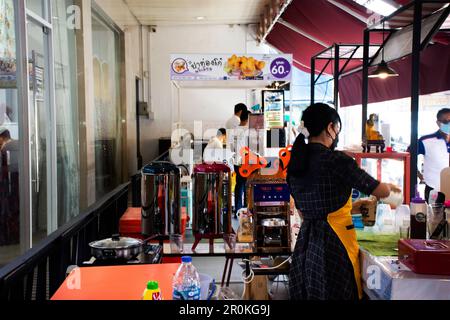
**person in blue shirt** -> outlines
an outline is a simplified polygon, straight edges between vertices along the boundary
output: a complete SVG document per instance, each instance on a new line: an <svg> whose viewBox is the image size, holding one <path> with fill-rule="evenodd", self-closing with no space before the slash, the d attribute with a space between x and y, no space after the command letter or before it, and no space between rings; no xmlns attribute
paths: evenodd
<svg viewBox="0 0 450 320"><path fill-rule="evenodd" d="M418 175L419 179L426 184L425 193L425 198L428 202L429 200L430 191L435 190L440 191L440 175L442 170L450 166L450 108L443 108L437 114L437 123L439 130L432 134L426 135L420 138L418 144L418 154L423 156L423 173L419 172Z"/></svg>

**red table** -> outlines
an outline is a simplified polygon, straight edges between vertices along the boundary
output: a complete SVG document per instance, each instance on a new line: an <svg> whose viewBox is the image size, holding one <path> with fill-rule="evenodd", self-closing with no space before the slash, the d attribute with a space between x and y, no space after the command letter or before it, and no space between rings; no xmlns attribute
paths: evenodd
<svg viewBox="0 0 450 320"><path fill-rule="evenodd" d="M148 281L158 281L162 294L164 300L172 300L172 279L180 264L157 264L155 265L134 265L122 266L100 267L91 267L77 268L73 270L50 300L141 300L144 291Z"/></svg>

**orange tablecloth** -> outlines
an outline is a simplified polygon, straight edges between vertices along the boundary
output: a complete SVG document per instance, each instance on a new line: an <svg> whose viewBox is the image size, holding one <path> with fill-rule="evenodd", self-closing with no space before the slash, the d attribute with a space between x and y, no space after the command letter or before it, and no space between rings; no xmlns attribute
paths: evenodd
<svg viewBox="0 0 450 320"><path fill-rule="evenodd" d="M172 279L180 264L157 264L153 265L135 265L121 266L99 267L87 267L74 269L50 300L141 300L144 291L146 287L147 282L152 280L158 281L162 294L164 300L172 300Z"/></svg>

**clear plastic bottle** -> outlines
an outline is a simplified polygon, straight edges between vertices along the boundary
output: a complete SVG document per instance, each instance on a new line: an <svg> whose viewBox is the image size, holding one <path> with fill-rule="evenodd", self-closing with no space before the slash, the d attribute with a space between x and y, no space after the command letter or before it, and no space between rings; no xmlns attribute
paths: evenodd
<svg viewBox="0 0 450 320"><path fill-rule="evenodd" d="M200 300L200 294L201 290L200 279L199 275L196 269L192 264L192 258L189 256L183 256L181 265L177 271L173 279L173 300Z"/></svg>

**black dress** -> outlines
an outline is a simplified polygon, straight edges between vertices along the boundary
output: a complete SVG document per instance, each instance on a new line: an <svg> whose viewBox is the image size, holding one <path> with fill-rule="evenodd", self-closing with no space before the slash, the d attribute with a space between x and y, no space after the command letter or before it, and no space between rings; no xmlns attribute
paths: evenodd
<svg viewBox="0 0 450 320"><path fill-rule="evenodd" d="M351 193L353 188L370 195L380 183L360 168L359 168L355 160L340 151L333 151L321 144L312 143L307 145L309 156L307 171L303 174L298 174L295 170L295 162L299 152L298 142L293 146L287 181L297 209L302 213L303 221L294 251L289 280L290 298L296 300L340 300L345 299L355 300L359 297L354 265L349 257L349 253L340 236L330 222L329 215L345 207L350 223L344 227L348 230L354 229L351 221L350 211L351 207ZM356 233L354 233L354 241L357 246Z"/></svg>

